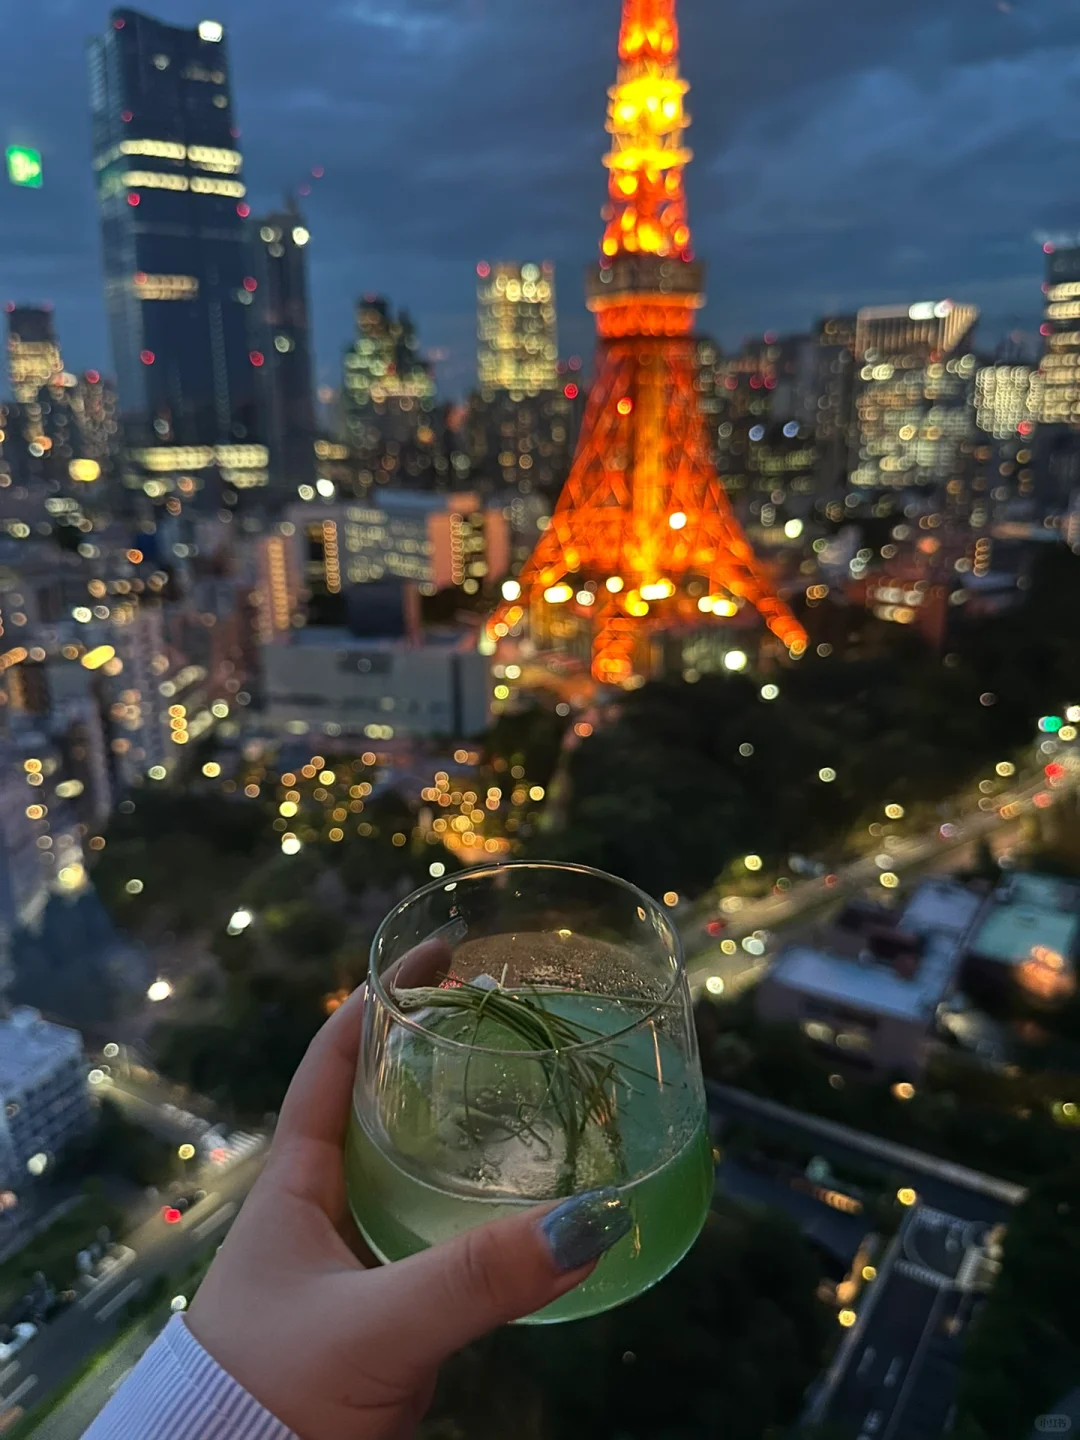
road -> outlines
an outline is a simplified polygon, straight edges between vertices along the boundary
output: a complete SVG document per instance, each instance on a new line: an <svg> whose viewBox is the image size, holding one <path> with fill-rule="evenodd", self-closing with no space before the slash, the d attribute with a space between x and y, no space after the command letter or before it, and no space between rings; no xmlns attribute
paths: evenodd
<svg viewBox="0 0 1080 1440"><path fill-rule="evenodd" d="M100 1098L108 1098L133 1122L171 1144L197 1143L211 1123L190 1107L200 1102L188 1100L178 1101L176 1090L153 1076L145 1078L115 1073L104 1078L95 1088Z"/></svg>
<svg viewBox="0 0 1080 1440"><path fill-rule="evenodd" d="M980 1290L967 1287L960 1277L964 1255L984 1243L987 1227L938 1210L917 1207L902 1228L879 1275L865 1294L862 1317L843 1345L828 1382L814 1404L815 1417L842 1434L884 1440L937 1440L948 1431L956 1400L957 1384L968 1329L985 1300Z"/></svg>
<svg viewBox="0 0 1080 1440"><path fill-rule="evenodd" d="M882 855L887 854L890 870L900 876L932 864L957 850L1014 824L1037 808L1034 797L1046 793L1057 803L1080 788L1080 763L1070 756L1066 757L1067 773L1052 787L1042 775L1024 785L994 797L994 808L955 819L951 836L943 838L938 827L918 837L886 837L882 842ZM822 876L794 883L788 892L746 902L728 917L722 938L740 942L756 930L777 931L876 883L884 868L875 856L865 856L836 871L833 877ZM710 938L706 927L710 917L689 917L678 922L687 957L687 971L692 990L698 992L710 976L723 979L726 993L750 983L767 968L768 961L740 949L730 957L720 951L720 937Z"/></svg>
<svg viewBox="0 0 1080 1440"><path fill-rule="evenodd" d="M169 1310L163 1306L162 1313L148 1317L134 1328L107 1354L44 1421L35 1440L79 1440L167 1321Z"/></svg>
<svg viewBox="0 0 1080 1440"><path fill-rule="evenodd" d="M29 1412L117 1333L126 1304L139 1296L157 1276L185 1268L218 1244L261 1170L265 1155L261 1154L214 1178L205 1199L190 1209L179 1224L167 1225L159 1212L124 1238L124 1244L135 1253L129 1262L93 1288L42 1330L20 1356L0 1371L0 1408L20 1404Z"/></svg>

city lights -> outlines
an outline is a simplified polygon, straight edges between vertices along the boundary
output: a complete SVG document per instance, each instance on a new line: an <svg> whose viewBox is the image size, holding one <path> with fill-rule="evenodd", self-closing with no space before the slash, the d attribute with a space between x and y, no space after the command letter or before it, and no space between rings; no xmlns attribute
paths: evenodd
<svg viewBox="0 0 1080 1440"><path fill-rule="evenodd" d="M748 657L743 651L737 650L733 650L726 653L723 658L723 664L725 669L732 672L740 672L746 668L748 663Z"/></svg>
<svg viewBox="0 0 1080 1440"><path fill-rule="evenodd" d="M43 186L43 167L41 155L37 150L22 145L11 145L6 148L6 165L9 181L17 187L39 189Z"/></svg>
<svg viewBox="0 0 1080 1440"><path fill-rule="evenodd" d="M154 1003L159 1003L169 999L173 992L172 984L164 979L156 979L147 989L147 999Z"/></svg>
<svg viewBox="0 0 1080 1440"><path fill-rule="evenodd" d="M238 908L231 916L227 926L227 934L234 936L238 935L250 927L254 918L252 912L245 908Z"/></svg>

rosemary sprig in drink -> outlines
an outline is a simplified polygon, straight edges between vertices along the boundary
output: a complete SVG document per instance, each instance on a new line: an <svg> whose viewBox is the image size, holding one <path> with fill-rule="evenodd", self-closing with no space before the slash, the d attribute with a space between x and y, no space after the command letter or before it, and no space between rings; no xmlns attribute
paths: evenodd
<svg viewBox="0 0 1080 1440"><path fill-rule="evenodd" d="M557 1116L565 1137L565 1149L556 1180L556 1195L571 1195L577 1187L577 1173L582 1143L588 1126L593 1123L605 1136L620 1177L626 1173L615 1102L618 1084L632 1088L623 1071L635 1069L617 1063L613 1058L578 1048L603 1033L545 1007L539 990L509 990L489 982L486 986L468 982L451 988L426 987L394 991L396 1000L404 1011L439 1010L474 1019L473 1044L486 1020L520 1040L523 1050L536 1052L547 1084L542 1101L530 1112L520 1106L514 1123L522 1135L534 1134L535 1119L546 1108ZM464 1100L469 1111L467 1066Z"/></svg>

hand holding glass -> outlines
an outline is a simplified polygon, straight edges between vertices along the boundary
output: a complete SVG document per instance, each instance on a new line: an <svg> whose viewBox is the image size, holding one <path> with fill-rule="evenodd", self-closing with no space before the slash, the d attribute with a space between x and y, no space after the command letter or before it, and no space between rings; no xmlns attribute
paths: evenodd
<svg viewBox="0 0 1080 1440"><path fill-rule="evenodd" d="M712 1158L690 1002L678 937L664 909L625 882L583 867L525 863L494 866L437 882L408 897L384 921L373 943L363 1035L346 1156L349 1201L356 1223L376 1256L395 1261L499 1216L589 1190L615 1189L632 1213L633 1225L583 1284L531 1318L536 1323L582 1318L622 1303L655 1284L686 1254L704 1222L713 1190Z"/></svg>

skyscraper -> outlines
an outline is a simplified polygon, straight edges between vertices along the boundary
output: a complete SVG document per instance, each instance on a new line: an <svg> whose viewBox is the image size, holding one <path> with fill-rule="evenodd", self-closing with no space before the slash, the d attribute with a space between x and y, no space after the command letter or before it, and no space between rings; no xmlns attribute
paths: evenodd
<svg viewBox="0 0 1080 1440"><path fill-rule="evenodd" d="M855 343L858 370L853 464L849 476L851 486L868 490L946 487L961 465L961 450L971 431L975 356L964 352L979 313L976 307L941 299L909 305L865 308L858 313Z"/></svg>
<svg viewBox="0 0 1080 1440"><path fill-rule="evenodd" d="M129 9L114 9L106 34L90 42L90 70L94 165L102 226L106 293L121 407L130 443L156 451L152 468L160 478L168 475L171 449L180 470L192 447L244 446L256 440L256 371L266 359L249 345L249 309L257 283L250 270L245 191L230 92L228 54L222 25L208 20L191 29L168 25ZM231 454L235 470L244 470L243 455Z"/></svg>
<svg viewBox="0 0 1080 1440"><path fill-rule="evenodd" d="M471 456L486 479L498 479L525 495L535 490L553 496L566 478L577 428L580 388L577 375L559 376L554 266L550 262L534 263L499 262L493 265L485 261L477 264L478 391L470 406Z"/></svg>
<svg viewBox="0 0 1080 1440"><path fill-rule="evenodd" d="M1042 332L1046 338L1046 350L1040 365L1043 386L1039 419L1047 425L1080 425L1080 248L1049 248L1044 289L1044 321Z"/></svg>
<svg viewBox="0 0 1080 1440"><path fill-rule="evenodd" d="M10 303L6 306L8 337L7 345L9 382L16 402L25 405L34 403L41 388L58 377L64 369L50 306L20 306Z"/></svg>
<svg viewBox="0 0 1080 1440"><path fill-rule="evenodd" d="M314 481L316 431L306 259L310 234L294 201L291 197L284 208L254 222L259 239L256 268L258 272L257 308L262 334L258 348L266 360L259 374L263 415L262 429L269 449L270 487L276 498L295 499L298 485Z"/></svg>
<svg viewBox="0 0 1080 1440"><path fill-rule="evenodd" d="M386 297L367 295L356 303L356 339L344 354L342 403L347 436L361 463L361 481L366 468L368 479L399 480L411 471L414 477L432 468L437 438L434 420L436 388L431 366L422 356L411 319L405 310L396 314Z"/></svg>
<svg viewBox="0 0 1080 1440"><path fill-rule="evenodd" d="M482 398L490 400L501 390L516 401L558 388L557 358L558 352L554 267L550 262L521 264L481 262L477 267L478 327L478 379Z"/></svg>

